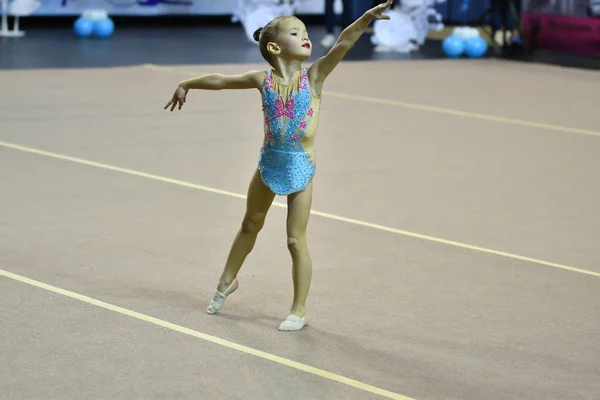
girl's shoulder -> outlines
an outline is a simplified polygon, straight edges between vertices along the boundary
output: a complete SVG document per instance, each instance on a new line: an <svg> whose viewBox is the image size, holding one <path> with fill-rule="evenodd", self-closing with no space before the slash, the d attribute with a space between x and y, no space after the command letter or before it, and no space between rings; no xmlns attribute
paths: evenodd
<svg viewBox="0 0 600 400"><path fill-rule="evenodd" d="M269 71L267 70L253 70L248 72L253 76L255 80L259 85L260 86L262 86L269 75Z"/></svg>

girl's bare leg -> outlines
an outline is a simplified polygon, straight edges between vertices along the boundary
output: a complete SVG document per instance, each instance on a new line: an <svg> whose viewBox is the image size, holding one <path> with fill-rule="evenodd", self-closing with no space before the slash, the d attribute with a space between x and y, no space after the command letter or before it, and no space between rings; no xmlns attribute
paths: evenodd
<svg viewBox="0 0 600 400"><path fill-rule="evenodd" d="M258 169L254 174L249 186L247 195L246 210L241 226L233 242L223 271L217 287L217 292L224 293L229 288L228 295L237 289L237 285L230 287L236 278L240 269L247 256L252 250L255 244L258 234L264 225L267 213L274 199L275 195L261 180ZM212 314L216 313L222 305L224 298L220 298L216 295L207 311Z"/></svg>
<svg viewBox="0 0 600 400"><path fill-rule="evenodd" d="M292 274L294 290L294 297L290 312L292 319L288 318L280 327L281 330L297 330L302 328L305 324L304 318L306 313L305 309L306 301L308 295L312 277L312 263L307 244L306 232L312 203L312 180L305 190L288 196L288 207L287 228L288 246L292 259Z"/></svg>

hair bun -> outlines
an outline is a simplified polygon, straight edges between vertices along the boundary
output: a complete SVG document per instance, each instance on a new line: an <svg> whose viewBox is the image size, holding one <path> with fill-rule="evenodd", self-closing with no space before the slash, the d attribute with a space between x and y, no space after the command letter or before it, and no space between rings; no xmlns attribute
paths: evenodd
<svg viewBox="0 0 600 400"><path fill-rule="evenodd" d="M253 34L253 36L254 40L258 42L260 37L260 33L261 33L263 29L262 27L257 29L256 30Z"/></svg>

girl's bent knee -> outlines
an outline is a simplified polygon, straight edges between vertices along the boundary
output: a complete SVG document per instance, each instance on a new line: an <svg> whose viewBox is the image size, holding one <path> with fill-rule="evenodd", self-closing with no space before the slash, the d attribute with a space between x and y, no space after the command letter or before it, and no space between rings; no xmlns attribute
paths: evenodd
<svg viewBox="0 0 600 400"><path fill-rule="evenodd" d="M252 234L258 234L264 225L264 217L245 217L242 223L241 229L243 233Z"/></svg>

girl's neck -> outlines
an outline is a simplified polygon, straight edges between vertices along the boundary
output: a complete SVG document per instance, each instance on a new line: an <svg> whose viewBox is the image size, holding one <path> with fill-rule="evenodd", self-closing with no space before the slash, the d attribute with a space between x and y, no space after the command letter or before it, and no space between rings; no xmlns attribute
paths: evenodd
<svg viewBox="0 0 600 400"><path fill-rule="evenodd" d="M276 60L273 71L274 73L281 82L288 85L295 76L301 69L301 62L297 61L285 61L278 59L280 60Z"/></svg>

